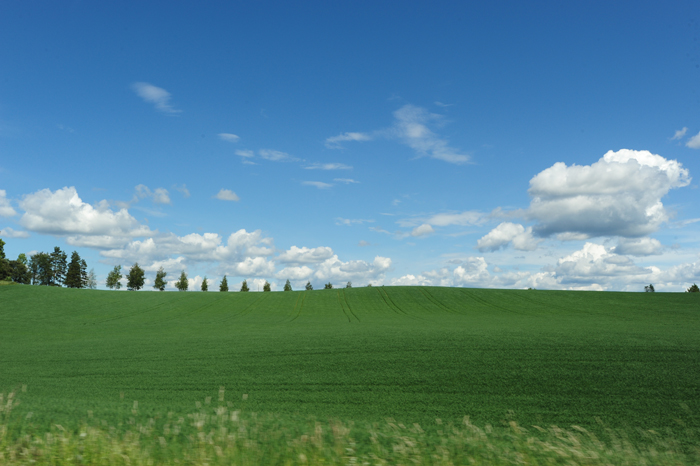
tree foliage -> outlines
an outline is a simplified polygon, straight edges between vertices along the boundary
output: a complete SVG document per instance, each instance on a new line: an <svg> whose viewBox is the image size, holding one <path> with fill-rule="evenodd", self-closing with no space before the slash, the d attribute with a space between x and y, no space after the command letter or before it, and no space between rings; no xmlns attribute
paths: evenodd
<svg viewBox="0 0 700 466"><path fill-rule="evenodd" d="M51 261L52 279L50 285L55 286L62 286L64 283L67 271L67 257L66 253L56 246L53 251L50 255Z"/></svg>
<svg viewBox="0 0 700 466"><path fill-rule="evenodd" d="M694 283L691 287L689 287L686 291L691 293L695 292L694 293L700 292L700 290L697 284Z"/></svg>
<svg viewBox="0 0 700 466"><path fill-rule="evenodd" d="M137 291L143 288L145 280L145 275L144 270L137 264L139 263L134 263L126 277L127 279L127 289L130 290Z"/></svg>
<svg viewBox="0 0 700 466"><path fill-rule="evenodd" d="M116 265L113 270L109 272L106 280L106 284L107 288L112 289L117 289L117 290L121 288L121 283L120 281L122 277L121 269L121 265Z"/></svg>
<svg viewBox="0 0 700 466"><path fill-rule="evenodd" d="M269 282L267 281L266 280L263 287L263 291L266 292L270 292L271 290L271 286Z"/></svg>
<svg viewBox="0 0 700 466"><path fill-rule="evenodd" d="M71 255L71 260L68 266L64 281L65 286L71 288L83 288L83 280L81 272L81 259L77 251L73 251Z"/></svg>
<svg viewBox="0 0 700 466"><path fill-rule="evenodd" d="M208 290L208 281L206 276L205 276L202 282L201 287L201 291L203 292L207 292Z"/></svg>
<svg viewBox="0 0 700 466"><path fill-rule="evenodd" d="M324 285L324 289L333 289L333 286L331 282L328 282L328 283Z"/></svg>
<svg viewBox="0 0 700 466"><path fill-rule="evenodd" d="M247 280L244 280L242 283L240 291L243 292L249 292L249 288L247 282Z"/></svg>
<svg viewBox="0 0 700 466"><path fill-rule="evenodd" d="M348 281L346 285L346 288L352 288L352 282L350 281Z"/></svg>
<svg viewBox="0 0 700 466"><path fill-rule="evenodd" d="M97 287L97 278L95 272L93 267L88 273L87 286L85 286L89 289L96 289Z"/></svg>
<svg viewBox="0 0 700 466"><path fill-rule="evenodd" d="M29 263L29 271L31 278L32 284L47 286L51 285L53 280L53 272L50 254L41 252L31 256Z"/></svg>
<svg viewBox="0 0 700 466"><path fill-rule="evenodd" d="M292 287L290 282L291 281L287 279L285 284L284 287L284 291L292 291Z"/></svg>
<svg viewBox="0 0 700 466"><path fill-rule="evenodd" d="M305 287L306 290L308 291L313 290L313 287L311 283L309 282L311 281L307 281L307 283Z"/></svg>
<svg viewBox="0 0 700 466"><path fill-rule="evenodd" d="M645 286L645 292L655 292L655 290L653 284L649 284L648 286Z"/></svg>
<svg viewBox="0 0 700 466"><path fill-rule="evenodd" d="M220 284L220 288L219 291L222 292L228 292L229 290L227 280L227 278L225 274Z"/></svg>
<svg viewBox="0 0 700 466"><path fill-rule="evenodd" d="M164 291L165 287L166 287L167 283L165 280L165 278L167 274L168 273L164 271L163 267L160 267L158 271L156 272L156 276L154 282L153 288L160 291Z"/></svg>
<svg viewBox="0 0 700 466"><path fill-rule="evenodd" d="M180 291L187 291L188 289L189 284L187 275L184 270L181 273L179 280L176 283L176 288Z"/></svg>

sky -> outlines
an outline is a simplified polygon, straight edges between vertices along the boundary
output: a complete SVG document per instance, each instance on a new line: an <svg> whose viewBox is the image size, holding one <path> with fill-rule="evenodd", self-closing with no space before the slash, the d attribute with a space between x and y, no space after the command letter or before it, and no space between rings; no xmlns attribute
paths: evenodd
<svg viewBox="0 0 700 466"><path fill-rule="evenodd" d="M696 2L392 2L378 1L114 2L6 0L0 3L0 232L8 258L60 248L78 252L96 272L99 289L114 266L127 270L136 262L146 271L146 289L152 286L156 271L163 266L171 290L183 269L196 291L205 276L213 290L225 274L232 291L245 279L254 292L267 280L278 291L288 279L296 290L310 281L314 286L425 285L469 287L641 291L650 283L659 291L679 292L700 281L700 12Z"/></svg>

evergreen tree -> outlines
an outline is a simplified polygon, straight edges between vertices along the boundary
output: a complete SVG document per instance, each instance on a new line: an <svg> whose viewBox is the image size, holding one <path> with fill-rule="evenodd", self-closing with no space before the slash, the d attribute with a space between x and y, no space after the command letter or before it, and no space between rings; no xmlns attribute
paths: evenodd
<svg viewBox="0 0 700 466"><path fill-rule="evenodd" d="M226 276L225 274L220 284L220 292L228 292L229 290Z"/></svg>
<svg viewBox="0 0 700 466"><path fill-rule="evenodd" d="M700 292L700 289L697 284L694 283L694 284L685 291L692 293L696 293Z"/></svg>
<svg viewBox="0 0 700 466"><path fill-rule="evenodd" d="M117 265L119 266L115 266L113 270L109 272L106 281L106 286L110 289L117 289L117 290L121 288L121 283L120 281L122 277L121 269L121 265Z"/></svg>
<svg viewBox="0 0 700 466"><path fill-rule="evenodd" d="M307 283L305 287L306 291L308 291L313 290L313 286L311 285L310 281L307 281Z"/></svg>
<svg viewBox="0 0 700 466"><path fill-rule="evenodd" d="M50 255L51 259L52 279L50 285L55 286L62 286L64 282L67 270L67 257L66 253L61 250L57 245L53 251Z"/></svg>
<svg viewBox="0 0 700 466"><path fill-rule="evenodd" d="M202 283L201 287L201 291L203 292L207 292L208 290L208 281L206 276L205 276Z"/></svg>
<svg viewBox="0 0 700 466"><path fill-rule="evenodd" d="M139 263L134 263L126 277L127 279L127 290L133 291L137 291L141 289L144 285L145 279L145 275L144 270L137 264Z"/></svg>
<svg viewBox="0 0 700 466"><path fill-rule="evenodd" d="M87 287L89 289L96 289L97 287L97 278L93 268L88 272Z"/></svg>
<svg viewBox="0 0 700 466"><path fill-rule="evenodd" d="M156 274L156 277L154 283L153 288L160 291L164 291L165 287L168 283L164 280L167 274L164 270L163 267L160 267Z"/></svg>
<svg viewBox="0 0 700 466"><path fill-rule="evenodd" d="M41 252L31 256L29 264L29 269L33 285L42 285L47 286L51 285L53 278L53 272L50 254Z"/></svg>
<svg viewBox="0 0 700 466"><path fill-rule="evenodd" d="M270 292L271 290L271 286L269 282L267 281L265 281L265 283L263 287L263 291L266 292Z"/></svg>
<svg viewBox="0 0 700 466"><path fill-rule="evenodd" d="M67 268L64 281L65 286L71 288L82 288L83 286L81 275L81 259L77 251L73 251L71 256L71 260Z"/></svg>
<svg viewBox="0 0 700 466"><path fill-rule="evenodd" d="M242 285L240 291L243 292L249 292L249 289L247 284L247 280L244 280L242 283Z"/></svg>
<svg viewBox="0 0 700 466"><path fill-rule="evenodd" d="M331 289L333 288L333 284L332 286L331 282L328 282L328 283L324 285L324 289Z"/></svg>
<svg viewBox="0 0 700 466"><path fill-rule="evenodd" d="M184 270L183 270L179 279L176 283L176 288L180 291L187 291L188 289L188 284L189 286L187 275Z"/></svg>
<svg viewBox="0 0 700 466"><path fill-rule="evenodd" d="M287 278L285 285L284 286L284 291L292 291L292 287L290 282Z"/></svg>

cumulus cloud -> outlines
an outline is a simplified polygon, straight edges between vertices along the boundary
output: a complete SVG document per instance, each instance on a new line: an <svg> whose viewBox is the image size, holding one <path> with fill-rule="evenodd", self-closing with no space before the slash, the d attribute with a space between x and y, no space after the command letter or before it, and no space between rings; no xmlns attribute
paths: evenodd
<svg viewBox="0 0 700 466"><path fill-rule="evenodd" d="M617 277L626 277L649 274L652 270L637 266L632 260L627 257L614 254L601 245L592 243L585 243L582 249L560 259L557 264L555 271L560 283L564 284L573 283L582 284L599 283L606 283Z"/></svg>
<svg viewBox="0 0 700 466"><path fill-rule="evenodd" d="M528 218L538 221L533 231L540 236L568 233L590 236L605 236L637 237L646 235L654 231L670 217L660 200L672 189L688 185L690 181L688 170L683 168L681 163L644 151L622 149L616 152L609 151L597 162L589 166L567 165L560 162L541 172L530 180L529 194L533 197L527 213Z"/></svg>
<svg viewBox="0 0 700 466"><path fill-rule="evenodd" d="M440 137L428 128L427 123L439 119L439 115L429 113L426 109L410 105L406 105L394 112L395 121L392 133L398 137L402 142L410 147L419 154L456 164L464 164L469 162L470 157L449 146L447 140Z"/></svg>
<svg viewBox="0 0 700 466"><path fill-rule="evenodd" d="M171 202L168 191L164 188L157 188L152 192L146 185L140 184L135 187L135 196L136 200L146 198L150 198L154 203L159 204L170 204Z"/></svg>
<svg viewBox="0 0 700 466"><path fill-rule="evenodd" d="M304 167L306 169L312 170L316 169L321 170L349 170L354 167L341 163L323 163L325 164L318 163L314 163L314 164Z"/></svg>
<svg viewBox="0 0 700 466"><path fill-rule="evenodd" d="M70 244L79 245L89 245L93 247L108 247L101 240L107 241L111 244L118 243L124 244L132 238L150 235L154 233L146 226L142 225L124 209L115 212L109 209L107 202L103 201L93 206L82 201L74 187L65 187L54 192L48 189L41 190L33 194L25 195L20 202L20 206L25 212L20 219L19 223L27 230L35 232L57 236L67 236L67 240Z"/></svg>
<svg viewBox="0 0 700 466"><path fill-rule="evenodd" d="M503 222L493 229L486 235L477 241L477 246L480 252L492 251L492 252L505 247L511 243L513 248L518 250L529 251L535 250L540 241L534 238L532 232L532 227L526 228L522 225L509 222Z"/></svg>
<svg viewBox="0 0 700 466"><path fill-rule="evenodd" d="M682 139L685 135L687 133L688 129L687 127L683 127L681 130L677 130L672 138L669 139L673 140L677 140Z"/></svg>
<svg viewBox="0 0 700 466"><path fill-rule="evenodd" d="M156 109L164 113L171 114L176 114L181 112L181 110L175 109L170 103L171 94L164 89L145 82L137 82L132 85L132 88L136 93L140 97L146 102L154 105Z"/></svg>
<svg viewBox="0 0 700 466"><path fill-rule="evenodd" d="M328 183L317 181L304 181L303 180L302 185L311 186L313 186L319 189L327 189L333 186L333 185Z"/></svg>
<svg viewBox="0 0 700 466"><path fill-rule="evenodd" d="M696 149L700 149L700 131L699 133L692 137L686 142L686 146L690 148Z"/></svg>
<svg viewBox="0 0 700 466"><path fill-rule="evenodd" d="M329 247L320 247L312 248L292 246L289 250L284 251L278 255L278 260L281 262L291 264L311 264L320 263L333 257L333 250Z"/></svg>
<svg viewBox="0 0 700 466"><path fill-rule="evenodd" d="M230 190L226 189L221 189L214 197L217 199L227 201L236 201L236 202L240 200L239 196L236 195L236 193Z"/></svg>
<svg viewBox="0 0 700 466"><path fill-rule="evenodd" d="M0 217L9 217L13 216L17 213L12 207L9 199L7 199L5 190L0 190Z"/></svg>
<svg viewBox="0 0 700 466"><path fill-rule="evenodd" d="M418 226L414 228L411 232L411 236L416 237L425 236L434 233L434 230L431 225L430 225L426 223Z"/></svg>
<svg viewBox="0 0 700 466"><path fill-rule="evenodd" d="M218 135L221 140L234 143L239 141L241 139L238 135L230 133L219 133Z"/></svg>
<svg viewBox="0 0 700 466"><path fill-rule="evenodd" d="M353 132L347 132L339 135L327 138L325 142L326 147L334 149L342 148L341 142L356 141L368 141L373 139L373 137L367 133Z"/></svg>
<svg viewBox="0 0 700 466"><path fill-rule="evenodd" d="M657 255L662 253L663 247L659 241L655 239L647 237L638 238L630 239L622 238L618 241L618 245L614 249L615 254L624 255L642 256Z"/></svg>
<svg viewBox="0 0 700 466"><path fill-rule="evenodd" d="M361 260L356 260L345 262L339 260L337 255L334 255L320 264L319 264L314 274L314 278L324 282L328 281L332 283L343 283L348 281L361 282L368 283L366 282L376 283L383 280L386 272L390 269L392 262L390 258L376 256L372 262L368 262Z"/></svg>
<svg viewBox="0 0 700 466"><path fill-rule="evenodd" d="M10 227L6 227L0 230L0 237L11 238L26 238L31 237L29 233L25 231L17 231Z"/></svg>
<svg viewBox="0 0 700 466"><path fill-rule="evenodd" d="M281 270L275 274L275 277L281 280L289 280L298 282L301 281L309 280L313 274L313 269L307 266L293 266L291 267L286 267Z"/></svg>

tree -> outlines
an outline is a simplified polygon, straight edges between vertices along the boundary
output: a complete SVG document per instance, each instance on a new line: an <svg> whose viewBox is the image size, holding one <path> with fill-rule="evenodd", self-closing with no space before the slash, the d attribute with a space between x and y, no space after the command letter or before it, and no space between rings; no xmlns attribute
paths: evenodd
<svg viewBox="0 0 700 466"><path fill-rule="evenodd" d="M164 291L165 287L168 283L164 280L167 274L164 270L163 267L160 267L156 274L156 279L155 277L153 288L160 291Z"/></svg>
<svg viewBox="0 0 700 466"><path fill-rule="evenodd" d="M324 289L333 289L333 286L331 282L328 282L328 283L324 285Z"/></svg>
<svg viewBox="0 0 700 466"><path fill-rule="evenodd" d="M700 290L697 284L694 284L686 290L687 292L692 293L696 293L700 292Z"/></svg>
<svg viewBox="0 0 700 466"><path fill-rule="evenodd" d="M85 260L81 258L80 265L80 266L81 288L87 288L89 279L87 268L87 264Z"/></svg>
<svg viewBox="0 0 700 466"><path fill-rule="evenodd" d="M229 290L226 276L225 274L220 284L220 292L228 292Z"/></svg>
<svg viewBox="0 0 700 466"><path fill-rule="evenodd" d="M6 259L6 256L4 251L4 247L6 244L0 237L0 259Z"/></svg>
<svg viewBox="0 0 700 466"><path fill-rule="evenodd" d="M348 281L346 285L346 288L352 288L352 282L350 281Z"/></svg>
<svg viewBox="0 0 700 466"><path fill-rule="evenodd" d="M143 269L141 269L138 263L134 263L126 277L127 279L127 289L131 291L137 291L141 289L144 285L145 279L145 274Z"/></svg>
<svg viewBox="0 0 700 466"><path fill-rule="evenodd" d="M12 277L12 268L9 260L0 258L0 280L6 281L10 281L12 280L11 275Z"/></svg>
<svg viewBox="0 0 700 466"><path fill-rule="evenodd" d="M88 272L87 287L89 289L96 289L97 287L97 278L93 268Z"/></svg>
<svg viewBox="0 0 700 466"><path fill-rule="evenodd" d="M25 264L17 260L15 261L9 261L10 275L10 279L16 283L23 284L31 284L31 276L29 271Z"/></svg>
<svg viewBox="0 0 700 466"><path fill-rule="evenodd" d="M285 285L284 286L284 291L292 291L292 287L290 282L287 278Z"/></svg>
<svg viewBox="0 0 700 466"><path fill-rule="evenodd" d="M187 275L184 270L181 273L179 280L176 283L176 288L180 291L187 291L188 289L188 284L189 286Z"/></svg>
<svg viewBox="0 0 700 466"><path fill-rule="evenodd" d="M117 290L121 288L121 283L120 281L122 277L121 269L121 265L116 265L113 270L109 272L106 281L106 286L110 289L117 289Z"/></svg>
<svg viewBox="0 0 700 466"><path fill-rule="evenodd" d="M247 284L247 280L244 280L242 283L240 291L243 292L249 292L249 289Z"/></svg>
<svg viewBox="0 0 700 466"><path fill-rule="evenodd" d="M26 266L28 266L28 261L26 256L24 253L20 253L18 257L17 261L25 265Z"/></svg>
<svg viewBox="0 0 700 466"><path fill-rule="evenodd" d="M208 281L206 276L205 276L201 285L201 291L206 292L208 291Z"/></svg>
<svg viewBox="0 0 700 466"><path fill-rule="evenodd" d="M29 270L32 282L35 285L42 285L47 286L51 285L53 278L53 272L50 254L41 252L31 256L29 263Z"/></svg>
<svg viewBox="0 0 700 466"><path fill-rule="evenodd" d="M64 283L66 287L73 288L82 288L83 284L81 274L81 259L77 251L73 251L71 256L71 260L67 268L67 271L65 275Z"/></svg>
<svg viewBox="0 0 700 466"><path fill-rule="evenodd" d="M313 286L311 285L310 281L307 281L307 283L305 287L306 291L308 291L313 290Z"/></svg>
<svg viewBox="0 0 700 466"><path fill-rule="evenodd" d="M263 287L263 291L266 292L270 292L271 290L271 286L269 282L267 281L265 281L265 283Z"/></svg>
<svg viewBox="0 0 700 466"><path fill-rule="evenodd" d="M66 274L67 268L67 257L66 253L56 246L53 251L50 255L51 259L52 279L50 286L62 286L64 282Z"/></svg>
<svg viewBox="0 0 700 466"><path fill-rule="evenodd" d="M645 286L645 292L655 292L655 290L653 284L649 284L648 286Z"/></svg>

